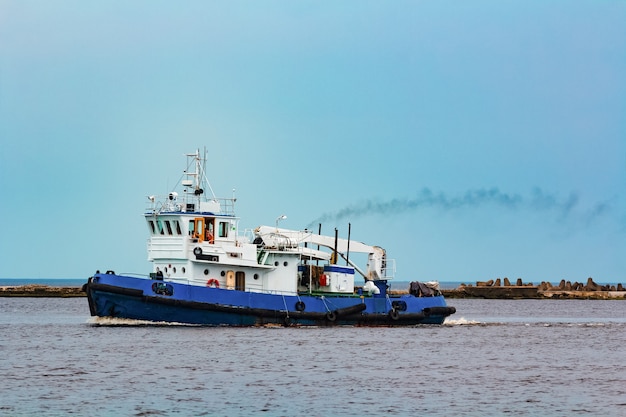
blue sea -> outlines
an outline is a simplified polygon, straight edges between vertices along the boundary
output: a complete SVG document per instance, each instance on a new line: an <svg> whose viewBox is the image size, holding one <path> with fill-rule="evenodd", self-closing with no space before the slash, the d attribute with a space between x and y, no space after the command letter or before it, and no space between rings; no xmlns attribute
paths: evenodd
<svg viewBox="0 0 626 417"><path fill-rule="evenodd" d="M497 300L449 299L458 311L441 326L419 326L407 328L358 328L346 327L292 328L274 327L234 328L155 324L126 320L90 318L86 298L0 298L0 416L252 416L415 416L626 416L626 362L623 355L626 344L626 300Z"/></svg>

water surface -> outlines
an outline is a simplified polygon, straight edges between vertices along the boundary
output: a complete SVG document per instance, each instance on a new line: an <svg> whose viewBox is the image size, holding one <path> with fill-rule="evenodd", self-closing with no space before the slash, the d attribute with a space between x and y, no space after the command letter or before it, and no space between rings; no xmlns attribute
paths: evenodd
<svg viewBox="0 0 626 417"><path fill-rule="evenodd" d="M0 415L87 415L91 416L206 415L241 416L251 415L374 416L384 415L473 416L529 415L546 416L626 416L626 367L623 354L626 340L626 302L597 300L448 300L458 311L444 326L420 326L408 328L292 328L272 327L250 328L216 328L179 325L149 325L134 321L90 319L85 298L4 298L0 300L0 390Z"/></svg>

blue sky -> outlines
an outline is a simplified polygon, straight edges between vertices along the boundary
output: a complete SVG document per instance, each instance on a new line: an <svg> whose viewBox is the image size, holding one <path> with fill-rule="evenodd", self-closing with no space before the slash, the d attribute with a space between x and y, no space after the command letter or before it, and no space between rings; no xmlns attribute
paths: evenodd
<svg viewBox="0 0 626 417"><path fill-rule="evenodd" d="M277 216L287 214L280 226L299 229L322 222L322 232L346 234L349 221L354 239L382 246L397 261L397 280L475 281L507 277L532 282L570 280L626 283L626 4L622 1L152 1L0 1L0 187L2 191L0 249L3 278L87 278L97 269L144 273L151 269L146 257L147 228L142 218L147 195L167 192L179 179L187 153L206 146L210 153L209 176L216 194L228 197L235 188L241 229L274 223Z"/></svg>

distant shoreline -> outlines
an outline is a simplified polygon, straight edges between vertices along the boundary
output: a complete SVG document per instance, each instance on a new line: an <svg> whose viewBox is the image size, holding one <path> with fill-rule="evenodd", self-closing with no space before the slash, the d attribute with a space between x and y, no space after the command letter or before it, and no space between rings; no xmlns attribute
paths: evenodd
<svg viewBox="0 0 626 417"><path fill-rule="evenodd" d="M51 287L80 287L87 282L87 278L0 278L0 287L11 287L33 285L43 285ZM475 285L475 282L466 280L467 281L438 281L442 290L455 290L462 286L468 286ZM389 280L388 283L392 290L401 290L408 289L411 281L401 280ZM618 285L618 282L600 282L597 284L605 286ZM415 280L425 282L431 280L420 280Z"/></svg>
<svg viewBox="0 0 626 417"><path fill-rule="evenodd" d="M460 286L455 289L441 289L442 294L449 299L463 298L484 299L584 299L605 300L626 299L626 291L584 290L566 290L555 287L545 289L537 286L502 286L498 287L488 286ZM82 290L82 286L53 286L37 284L27 284L29 285L5 286L0 286L0 297L60 298L85 297L86 293ZM397 290L391 289L389 293L395 295L407 294L409 290Z"/></svg>
<svg viewBox="0 0 626 417"><path fill-rule="evenodd" d="M0 286L0 297L43 297L47 298L56 297L85 297L86 293L82 289L82 285L78 286L52 286L36 284L28 284L30 285L8 286Z"/></svg>

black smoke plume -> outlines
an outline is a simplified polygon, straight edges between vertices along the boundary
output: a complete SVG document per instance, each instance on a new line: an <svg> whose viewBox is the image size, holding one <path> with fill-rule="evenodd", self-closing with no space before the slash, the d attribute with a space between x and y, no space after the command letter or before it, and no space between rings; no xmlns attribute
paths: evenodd
<svg viewBox="0 0 626 417"><path fill-rule="evenodd" d="M423 208L433 208L446 211L493 206L508 210L527 210L553 212L561 219L567 218L579 204L579 196L572 192L564 200L553 194L546 193L539 188L534 188L529 197L503 192L496 188L471 190L457 196L449 196L442 192L436 193L428 188L424 188L413 198L395 198L385 201L368 200L357 204L351 205L337 211L324 213L307 226L309 230L319 223L330 221L340 221L346 219L353 219L367 215L381 215L414 211ZM610 205L606 203L598 203L584 216L588 222L610 211Z"/></svg>

